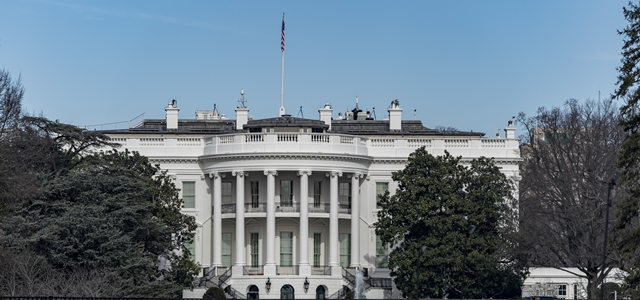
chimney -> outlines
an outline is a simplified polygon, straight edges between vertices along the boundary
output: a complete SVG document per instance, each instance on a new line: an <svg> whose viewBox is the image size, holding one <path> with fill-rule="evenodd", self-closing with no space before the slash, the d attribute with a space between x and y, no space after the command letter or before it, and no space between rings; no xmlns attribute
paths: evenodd
<svg viewBox="0 0 640 300"><path fill-rule="evenodd" d="M514 125L515 117L512 117L512 120L508 121L508 125L507 128L503 129L505 130L505 138L511 138L511 139L515 138L515 129Z"/></svg>
<svg viewBox="0 0 640 300"><path fill-rule="evenodd" d="M248 117L249 109L244 107L239 107L235 110L236 114L236 130L242 130L244 125L248 123L249 115Z"/></svg>
<svg viewBox="0 0 640 300"><path fill-rule="evenodd" d="M241 93L241 97L238 101L240 104L235 111L236 113L236 130L242 130L244 125L248 123L249 116L248 115L249 110L245 105L246 101L244 97L244 90L241 90L240 95Z"/></svg>
<svg viewBox="0 0 640 300"><path fill-rule="evenodd" d="M329 130L331 130L332 113L332 109L330 105L331 104L326 103L324 107L318 110L319 111L320 119L322 122L323 120L325 124L329 125Z"/></svg>
<svg viewBox="0 0 640 300"><path fill-rule="evenodd" d="M177 102L175 99L165 108L166 114L166 128L169 130L177 130L178 128L178 113L180 109L177 106Z"/></svg>
<svg viewBox="0 0 640 300"><path fill-rule="evenodd" d="M402 116L402 110L399 106L399 102L397 99L391 102L391 106L388 110L389 116L389 127L390 131L399 131L403 128L401 128Z"/></svg>

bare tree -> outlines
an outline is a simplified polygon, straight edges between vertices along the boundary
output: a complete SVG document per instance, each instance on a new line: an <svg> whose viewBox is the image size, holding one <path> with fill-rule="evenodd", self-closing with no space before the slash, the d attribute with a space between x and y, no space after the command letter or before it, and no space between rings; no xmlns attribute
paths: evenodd
<svg viewBox="0 0 640 300"><path fill-rule="evenodd" d="M521 231L523 245L527 250L533 266L554 267L572 273L567 267L576 267L580 272L572 274L586 279L588 299L597 297L598 286L618 261L611 253L611 242L605 247L605 229L614 227L605 223L606 215L610 208L611 224L615 223L615 206L608 208L607 201L611 186L610 181L616 169L616 156L623 138L622 128L618 125L619 117L617 108L609 99L601 102L589 101L581 104L576 100L568 100L562 108L540 108L535 116L529 118L521 112L517 120L524 126L526 133L521 140L526 143L522 146L523 162L521 168L522 179L520 183ZM614 190L610 197L614 204L619 203L623 193ZM603 264L603 250L608 256Z"/></svg>
<svg viewBox="0 0 640 300"><path fill-rule="evenodd" d="M2 138L6 130L11 128L16 125L20 118L22 113L22 108L21 104L24 93L24 89L21 83L21 79L20 77L15 81L13 81L9 72L3 69L4 70L0 70L0 138Z"/></svg>
<svg viewBox="0 0 640 300"><path fill-rule="evenodd" d="M123 287L126 280L117 276L116 272L93 269L85 269L63 270L55 269L42 257L28 250L24 250L18 253L7 251L0 253L0 295L13 296L46 296L69 297L125 297Z"/></svg>

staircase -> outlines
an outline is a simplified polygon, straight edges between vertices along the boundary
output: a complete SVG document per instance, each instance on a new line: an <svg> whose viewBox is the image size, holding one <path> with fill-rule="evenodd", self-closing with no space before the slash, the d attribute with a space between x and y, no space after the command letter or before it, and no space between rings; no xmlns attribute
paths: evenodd
<svg viewBox="0 0 640 300"><path fill-rule="evenodd" d="M246 295L243 294L238 291L231 286L232 285L227 284L228 279L230 278L232 273L232 269L227 269L227 271L223 273L223 274L219 276L218 286L224 291L227 296L227 299L246 299Z"/></svg>
<svg viewBox="0 0 640 300"><path fill-rule="evenodd" d="M227 282L232 274L232 269L229 268L223 273L216 276L214 274L213 276L214 270L209 271L207 267L203 273L204 276L197 279L194 283L194 287L202 287L206 288L216 286L220 287L225 293L228 299L246 299L246 296L235 289L229 284ZM224 269L220 268L217 270L221 271Z"/></svg>

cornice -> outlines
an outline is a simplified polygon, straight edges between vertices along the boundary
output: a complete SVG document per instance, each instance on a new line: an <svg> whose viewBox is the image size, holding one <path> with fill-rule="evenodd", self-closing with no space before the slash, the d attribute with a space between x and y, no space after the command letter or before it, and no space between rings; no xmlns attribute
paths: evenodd
<svg viewBox="0 0 640 300"><path fill-rule="evenodd" d="M278 160L282 159L307 160L318 160L341 161L352 161L363 162L361 161L369 162L373 160L373 157L362 155L338 154L314 153L246 153L242 154L207 155L201 156L197 159L202 162L234 160Z"/></svg>

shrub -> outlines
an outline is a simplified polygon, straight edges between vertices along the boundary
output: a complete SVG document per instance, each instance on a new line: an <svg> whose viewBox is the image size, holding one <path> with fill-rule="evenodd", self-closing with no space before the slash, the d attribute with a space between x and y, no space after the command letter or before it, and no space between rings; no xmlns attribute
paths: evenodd
<svg viewBox="0 0 640 300"><path fill-rule="evenodd" d="M203 296L203 299L226 299L226 296L224 292L220 287L216 286L209 288Z"/></svg>

